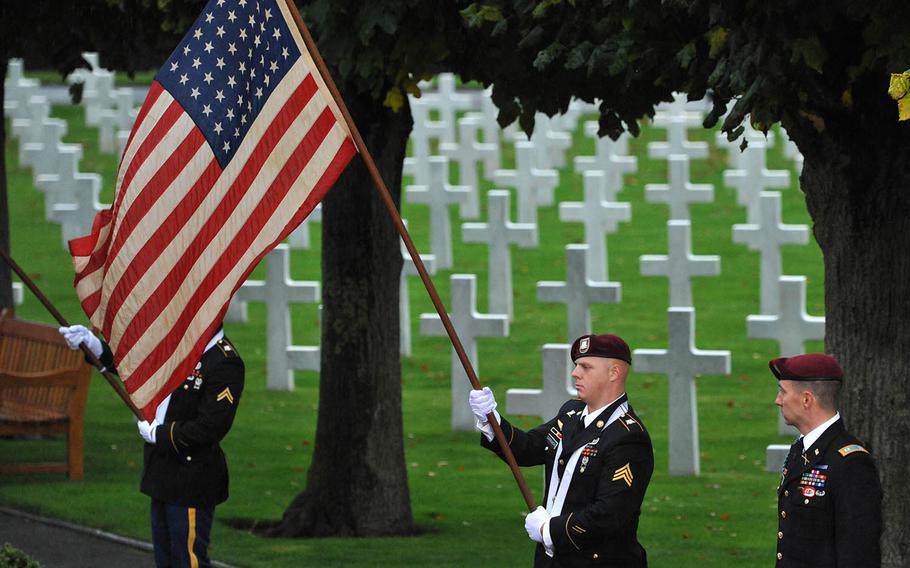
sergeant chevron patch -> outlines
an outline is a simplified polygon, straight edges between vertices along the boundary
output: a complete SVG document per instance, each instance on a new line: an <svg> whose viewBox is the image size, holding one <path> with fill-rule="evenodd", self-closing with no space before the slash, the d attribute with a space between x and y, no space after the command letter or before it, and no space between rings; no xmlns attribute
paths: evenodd
<svg viewBox="0 0 910 568"><path fill-rule="evenodd" d="M623 466L617 469L614 473L612 480L614 481L621 480L627 483L628 486L631 487L634 476L633 476L629 462Z"/></svg>
<svg viewBox="0 0 910 568"><path fill-rule="evenodd" d="M217 395L216 401L220 402L222 400L226 399L230 404L234 404L234 398L231 392L229 387L227 387Z"/></svg>

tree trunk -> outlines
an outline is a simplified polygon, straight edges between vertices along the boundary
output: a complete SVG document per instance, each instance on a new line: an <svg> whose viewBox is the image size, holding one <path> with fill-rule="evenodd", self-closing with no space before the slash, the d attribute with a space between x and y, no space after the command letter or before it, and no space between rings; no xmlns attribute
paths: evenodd
<svg viewBox="0 0 910 568"><path fill-rule="evenodd" d="M886 76L854 88L854 111L826 116L824 130L820 133L806 123L784 124L804 155L805 163L801 181L825 264L826 350L837 358L846 372L839 406L849 431L865 442L876 461L884 490L882 552L883 567L910 566L910 486L906 483L910 473L910 351L907 346L910 341L910 124L897 122L896 104L886 95Z"/></svg>
<svg viewBox="0 0 910 568"><path fill-rule="evenodd" d="M325 199L322 224L323 246L322 351L318 418L314 454L305 490L289 505L280 524L271 531L276 536L332 537L407 535L414 532L404 456L399 348L399 277L402 264L399 237L361 159L355 158ZM401 170L412 122L408 106L396 113L366 98L350 101L350 110L396 202L400 203Z"/></svg>
<svg viewBox="0 0 910 568"><path fill-rule="evenodd" d="M9 215L5 153L7 141L6 137L5 120L0 120L0 149L4 150L0 154L0 247L9 254L10 248ZM0 261L0 310L13 307L11 268L4 262ZM0 70L2 70L2 81L0 81L0 102L5 101L5 90L4 86L7 68L7 54L4 50L0 50Z"/></svg>

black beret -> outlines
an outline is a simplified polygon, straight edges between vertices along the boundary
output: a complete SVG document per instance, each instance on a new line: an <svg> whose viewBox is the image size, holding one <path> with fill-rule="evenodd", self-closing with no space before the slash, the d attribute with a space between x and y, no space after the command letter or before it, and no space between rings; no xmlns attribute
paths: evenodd
<svg viewBox="0 0 910 568"><path fill-rule="evenodd" d="M603 334L599 335L584 335L576 339L573 344L571 350L571 358L574 363L578 358L590 356L620 359L631 365L631 355L629 347L623 339L615 335L609 334Z"/></svg>
<svg viewBox="0 0 910 568"><path fill-rule="evenodd" d="M843 372L835 357L825 354L814 353L787 357L777 358L770 361L769 366L772 372L778 380L815 381L831 380L842 381Z"/></svg>

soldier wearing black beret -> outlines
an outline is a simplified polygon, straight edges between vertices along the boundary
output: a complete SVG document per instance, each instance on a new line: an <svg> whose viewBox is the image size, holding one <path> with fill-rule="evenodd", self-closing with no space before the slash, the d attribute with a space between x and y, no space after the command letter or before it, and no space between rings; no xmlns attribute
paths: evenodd
<svg viewBox="0 0 910 568"><path fill-rule="evenodd" d="M779 391L775 401L787 423L797 428L801 435L793 445L783 467L778 493L777 567L872 567L881 565L880 540L882 525L881 504L882 492L876 466L868 449L856 438L848 433L837 409L837 400L844 374L834 357L823 354L808 354L771 360L768 366L779 382Z"/></svg>
<svg viewBox="0 0 910 568"><path fill-rule="evenodd" d="M503 457L486 417L491 413L495 414L519 466L544 465L546 473L546 502L525 518L525 530L537 544L534 564L535 568L604 566L634 568L647 566L646 552L636 538L642 502L654 468L653 450L648 432L630 406L624 389L632 357L628 345L616 335L584 335L574 342L570 353L576 368L572 372L579 399L566 402L553 419L527 432L514 427L495 411L496 403L490 388L470 391L469 402L481 433L481 445Z"/></svg>

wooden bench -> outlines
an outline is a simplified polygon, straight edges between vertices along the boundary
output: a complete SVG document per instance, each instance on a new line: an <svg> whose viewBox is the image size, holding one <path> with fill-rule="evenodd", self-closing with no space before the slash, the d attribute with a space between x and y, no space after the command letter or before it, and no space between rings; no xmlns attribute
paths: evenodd
<svg viewBox="0 0 910 568"><path fill-rule="evenodd" d="M0 473L21 473L64 472L71 479L83 479L84 427L84 412L92 368L85 362L82 352L70 350L54 326L9 318L0 314L0 436L67 435L67 458L64 462L44 463L0 464Z"/></svg>

